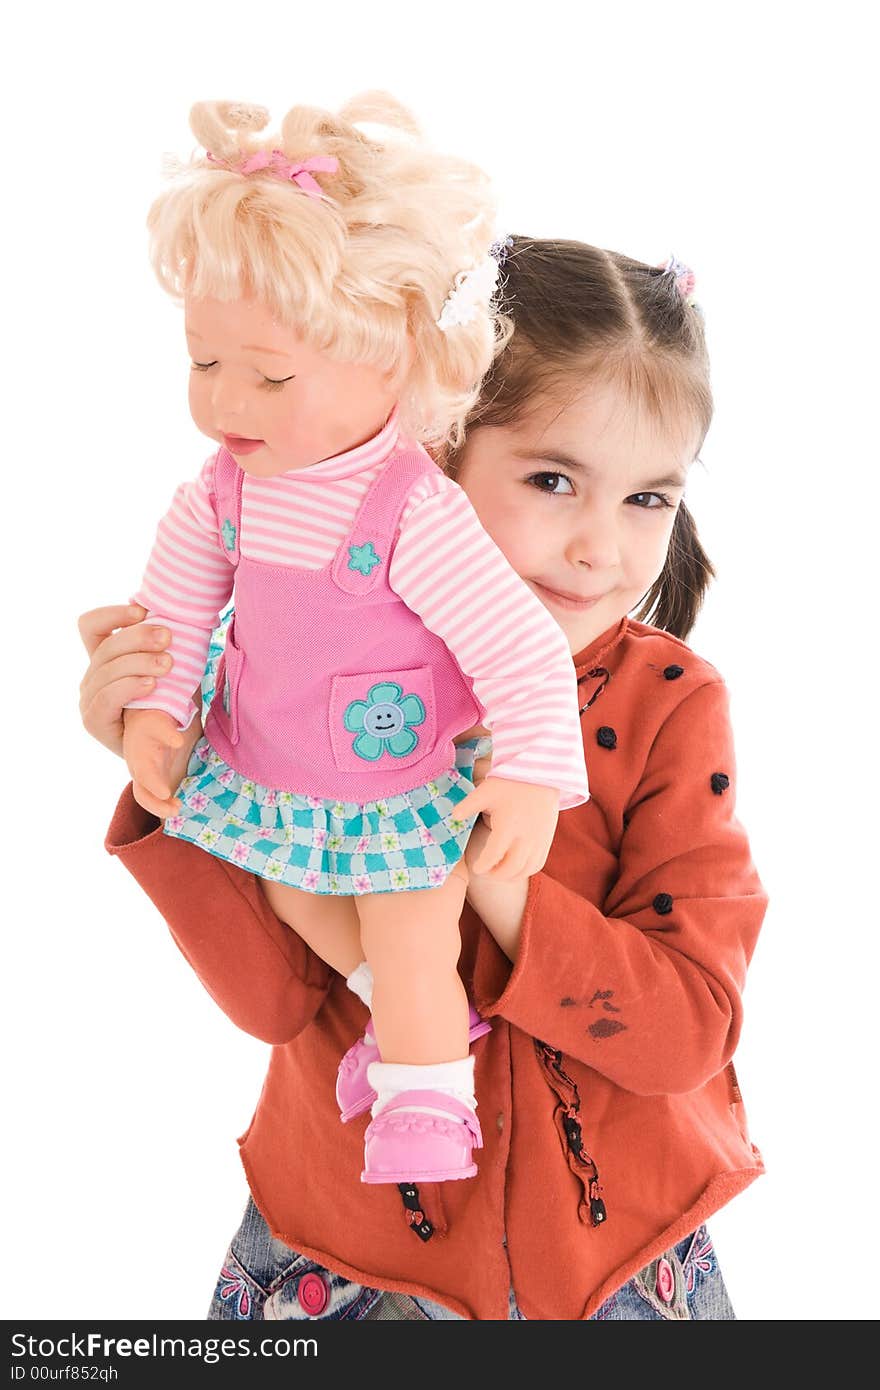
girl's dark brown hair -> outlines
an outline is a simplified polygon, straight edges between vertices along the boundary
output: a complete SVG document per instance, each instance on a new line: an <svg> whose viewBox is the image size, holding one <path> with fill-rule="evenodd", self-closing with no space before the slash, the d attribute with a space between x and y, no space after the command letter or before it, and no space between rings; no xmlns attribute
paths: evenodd
<svg viewBox="0 0 880 1390"><path fill-rule="evenodd" d="M511 238L501 273L501 308L513 321L514 333L485 379L480 397L465 425L468 433L477 428L507 426L521 419L549 396L592 381L621 385L635 406L645 408L667 428L696 427L701 444L713 416L709 368L701 315L680 293L673 273L580 242L537 240L519 236ZM682 502L678 510L663 571L644 598L635 616L683 639L690 633L715 570L700 542L693 519ZM445 459L446 470L454 477L459 453Z"/></svg>

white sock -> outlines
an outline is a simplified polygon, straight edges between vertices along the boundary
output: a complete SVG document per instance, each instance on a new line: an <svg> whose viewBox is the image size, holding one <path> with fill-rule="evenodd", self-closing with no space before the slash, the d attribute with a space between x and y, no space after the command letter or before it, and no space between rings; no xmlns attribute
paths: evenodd
<svg viewBox="0 0 880 1390"><path fill-rule="evenodd" d="M368 963L364 959L346 979L346 984L362 1001L369 1010L371 1006L373 987L373 973Z"/></svg>
<svg viewBox="0 0 880 1390"><path fill-rule="evenodd" d="M367 1079L378 1094L370 1112L374 1118L390 1101L403 1092L413 1090L428 1090L451 1096L465 1104L474 1113L476 1106L474 1092L474 1056L444 1063L418 1065L374 1062L367 1067ZM428 1106L413 1106L412 1110L443 1114L447 1113Z"/></svg>

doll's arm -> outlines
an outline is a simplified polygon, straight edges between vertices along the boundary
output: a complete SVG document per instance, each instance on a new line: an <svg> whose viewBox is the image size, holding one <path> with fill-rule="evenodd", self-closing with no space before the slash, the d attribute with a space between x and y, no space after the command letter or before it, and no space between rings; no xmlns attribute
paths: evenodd
<svg viewBox="0 0 880 1390"><path fill-rule="evenodd" d="M317 1014L327 993L331 971L288 926L281 923L271 911L255 877L212 855L192 852L192 846L164 834L158 821L135 802L129 786L121 797L104 842L109 853L119 859L153 901L164 918L177 945L213 999L237 1027L270 1044L283 1044L298 1034Z"/></svg>
<svg viewBox="0 0 880 1390"><path fill-rule="evenodd" d="M433 632L443 639L472 685L493 736L493 776L501 780L557 787L559 809L577 806L588 798L587 778L581 739L575 671L564 634L483 528L464 492L449 479L426 480L424 487L440 488L404 512L389 575L390 586Z"/></svg>
<svg viewBox="0 0 880 1390"><path fill-rule="evenodd" d="M129 702L127 709L163 710L184 730L198 712L194 697L200 686L211 634L233 591L234 568L220 541L213 485L214 457L208 460L197 478L178 487L170 508L160 523L142 583L132 600L147 610L146 622L167 628L172 636L167 648L173 663L167 674L159 678L151 692Z"/></svg>
<svg viewBox="0 0 880 1390"><path fill-rule="evenodd" d="M742 1020L742 988L768 902L753 864L747 838L734 813L734 754L725 686L712 681L694 690L664 722L653 744L639 787L631 798L619 856L619 872L606 901L600 907L554 877L552 850L548 870L531 877L518 924L515 904L487 883L482 903L488 932L480 932L474 975L475 1003L482 1015L501 1014L517 1027L593 1067L623 1088L641 1094L685 1092L699 1086L726 1066L737 1044ZM500 948L513 941L516 958L513 967ZM716 779L720 768L729 780L724 785ZM494 916L499 946L492 938ZM593 851L584 837L584 855Z"/></svg>

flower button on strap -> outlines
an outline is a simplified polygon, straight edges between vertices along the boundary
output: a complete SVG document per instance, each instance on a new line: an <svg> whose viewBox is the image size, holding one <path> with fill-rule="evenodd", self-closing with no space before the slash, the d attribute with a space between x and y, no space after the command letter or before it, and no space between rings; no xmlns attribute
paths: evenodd
<svg viewBox="0 0 880 1390"><path fill-rule="evenodd" d="M673 1301L675 1293L675 1277L671 1265L665 1257L661 1257L657 1266L656 1287L657 1295L664 1303L669 1304Z"/></svg>
<svg viewBox="0 0 880 1390"><path fill-rule="evenodd" d="M381 558L375 550L372 541L367 541L361 545L353 544L349 545L349 557L348 568L368 577L375 566L381 564Z"/></svg>
<svg viewBox="0 0 880 1390"><path fill-rule="evenodd" d="M297 1296L303 1311L310 1317L317 1317L324 1311L329 1299L329 1293L325 1282L316 1272L308 1272L301 1277L297 1289Z"/></svg>

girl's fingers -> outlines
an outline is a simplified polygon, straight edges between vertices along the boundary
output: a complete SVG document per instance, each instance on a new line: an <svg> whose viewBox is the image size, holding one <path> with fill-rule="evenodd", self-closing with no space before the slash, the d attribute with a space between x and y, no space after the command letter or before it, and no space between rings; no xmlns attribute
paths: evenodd
<svg viewBox="0 0 880 1390"><path fill-rule="evenodd" d="M124 706L133 700L144 698L156 684L151 678L133 677L114 680L102 688L84 692L80 701L81 720L86 731L101 742L117 751L121 751L122 725L122 714Z"/></svg>
<svg viewBox="0 0 880 1390"><path fill-rule="evenodd" d="M83 680L83 685L98 671L123 657L130 656L147 659L163 653L170 639L169 629L150 624L137 623L105 636L93 652Z"/></svg>
<svg viewBox="0 0 880 1390"><path fill-rule="evenodd" d="M81 704L90 702L103 690L114 685L125 686L126 693L120 704L142 697L143 693L154 687L156 679L168 673L173 663L168 655L163 658L157 652L136 651L105 660L93 660L80 685ZM150 682L135 693L131 693L130 680L140 678Z"/></svg>
<svg viewBox="0 0 880 1390"><path fill-rule="evenodd" d="M90 610L79 616L78 623L79 633L89 655L92 656L102 642L118 628L125 628L141 622L146 615L146 610L138 605L110 605Z"/></svg>

